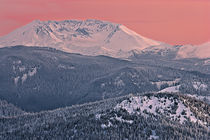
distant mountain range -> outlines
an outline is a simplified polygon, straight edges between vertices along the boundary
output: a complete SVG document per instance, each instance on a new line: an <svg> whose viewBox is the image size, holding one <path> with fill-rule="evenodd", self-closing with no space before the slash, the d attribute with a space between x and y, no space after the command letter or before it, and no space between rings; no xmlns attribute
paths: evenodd
<svg viewBox="0 0 210 140"><path fill-rule="evenodd" d="M64 51L74 53L79 53L85 55L106 55L119 58L127 58L134 55L139 54L146 53L157 54L157 53L162 55L173 54L175 59L186 58L210 58L210 42L200 45L183 45L178 47L174 46L161 42L152 40L142 36L124 26L124 25L103 21L97 20L88 20L82 21L76 20L54 21L42 21L36 20L31 23L15 30L7 35L0 38L0 47L22 45L27 46L31 46L52 47Z"/></svg>
<svg viewBox="0 0 210 140"><path fill-rule="evenodd" d="M14 104L15 105L26 111L37 111L53 109L61 107L84 103L116 97L127 95L131 93L136 94L142 94L146 92L179 92L197 95L201 98L209 99L210 83L209 65L205 65L203 62L207 60L171 60L147 55L136 58L132 60L125 60L104 56L84 56L84 55L68 53L51 48L41 47L34 47L15 46L11 47L0 48L0 98ZM197 66L193 64L198 63Z"/></svg>

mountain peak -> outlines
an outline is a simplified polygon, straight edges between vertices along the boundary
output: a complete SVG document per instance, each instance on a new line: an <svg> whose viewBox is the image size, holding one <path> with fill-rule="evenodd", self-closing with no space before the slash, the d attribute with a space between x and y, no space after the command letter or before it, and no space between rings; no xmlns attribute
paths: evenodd
<svg viewBox="0 0 210 140"><path fill-rule="evenodd" d="M210 42L205 43L200 45L188 45L172 46L168 44L150 39L143 36L131 30L125 26L120 24L114 23L107 21L103 21L95 19L88 19L84 20L74 20L52 21L54 20L45 21L35 20L28 24L15 30L7 35L0 38L0 47L21 45L28 46L35 46L50 47L58 49L64 51L72 53L79 53L85 55L106 55L114 57L125 58L134 55L133 52L138 52L138 54L157 54L163 56L170 55L178 59L189 58L210 58Z"/></svg>
<svg viewBox="0 0 210 140"><path fill-rule="evenodd" d="M5 46L23 45L28 46L36 46L51 47L65 51L70 52L76 53L80 53L86 55L108 55L116 57L122 57L118 54L124 54L123 57L129 55L132 50L137 50L139 51L143 49L151 46L163 44L161 42L155 41L142 36L124 26L124 25L93 19L88 19L86 20L75 20L53 21L45 21L35 20L27 25L24 26L1 38L0 39L0 46L4 47Z"/></svg>

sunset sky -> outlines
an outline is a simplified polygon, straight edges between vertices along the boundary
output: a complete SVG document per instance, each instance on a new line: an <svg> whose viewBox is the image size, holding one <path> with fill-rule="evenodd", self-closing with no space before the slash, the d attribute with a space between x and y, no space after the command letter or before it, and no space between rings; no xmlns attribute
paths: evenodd
<svg viewBox="0 0 210 140"><path fill-rule="evenodd" d="M199 44L210 41L210 0L0 0L0 37L19 27L24 25L36 19L43 20L56 20L79 19L94 19L105 20L126 25L129 28L146 37L172 44Z"/></svg>

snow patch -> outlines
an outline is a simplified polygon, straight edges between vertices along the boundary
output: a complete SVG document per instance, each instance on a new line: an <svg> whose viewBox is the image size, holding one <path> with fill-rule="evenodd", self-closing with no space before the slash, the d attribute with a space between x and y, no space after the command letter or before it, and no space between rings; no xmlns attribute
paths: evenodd
<svg viewBox="0 0 210 140"><path fill-rule="evenodd" d="M24 73L21 78L22 84L26 81L28 77L30 77L34 76L37 72L37 68L35 67L36 68L32 68L32 69L27 72L29 73ZM16 82L18 83L19 78L15 80L17 81ZM19 75L18 77L20 77ZM17 85L17 84L16 83L16 85Z"/></svg>
<svg viewBox="0 0 210 140"><path fill-rule="evenodd" d="M109 120L107 125L105 124L101 124L101 126L103 129L113 126L111 122Z"/></svg>
<svg viewBox="0 0 210 140"><path fill-rule="evenodd" d="M163 81L151 82L152 84L156 84L157 88L160 89L162 85L167 84L169 85L167 86L173 86L173 85L178 83L178 81L179 83L181 79L179 78L176 79L171 81Z"/></svg>
<svg viewBox="0 0 210 140"><path fill-rule="evenodd" d="M72 70L76 68L73 66L71 66L60 64L59 63L58 68L70 70Z"/></svg>
<svg viewBox="0 0 210 140"><path fill-rule="evenodd" d="M97 120L101 118L102 114L96 114L95 117Z"/></svg>
<svg viewBox="0 0 210 140"><path fill-rule="evenodd" d="M208 59L204 61L204 65L210 65L210 59Z"/></svg>
<svg viewBox="0 0 210 140"><path fill-rule="evenodd" d="M205 102L210 103L210 96L205 95L207 96L197 95L193 94L195 95L190 94L186 94L186 95L194 98Z"/></svg>
<svg viewBox="0 0 210 140"><path fill-rule="evenodd" d="M190 108L185 106L182 101L181 101L174 97L166 97L144 96L139 96L137 97L130 97L129 99L125 100L120 103L116 105L115 110L124 109L130 114L138 114L147 115L147 113L150 113L156 115L163 115L170 119L175 121L179 121L181 124L185 122L188 118L191 122L199 122L191 111Z"/></svg>
<svg viewBox="0 0 210 140"><path fill-rule="evenodd" d="M158 92L159 93L169 92L170 93L175 92L173 93L179 92L179 89L180 85L176 85L178 86L174 86L166 88Z"/></svg>
<svg viewBox="0 0 210 140"><path fill-rule="evenodd" d="M33 76L37 73L37 68L36 67L31 70L33 71L28 71L28 76L32 77Z"/></svg>
<svg viewBox="0 0 210 140"><path fill-rule="evenodd" d="M159 139L159 136L157 136L155 130L152 130L152 135L150 135L149 140L158 139Z"/></svg>
<svg viewBox="0 0 210 140"><path fill-rule="evenodd" d="M13 61L13 64L21 64L23 62L20 60L16 60L18 61Z"/></svg>
<svg viewBox="0 0 210 140"><path fill-rule="evenodd" d="M21 77L22 83L22 84L26 81L28 76L26 75L28 74L23 74L22 79Z"/></svg>
<svg viewBox="0 0 210 140"><path fill-rule="evenodd" d="M103 88L107 85L104 83L103 83L101 84L101 88Z"/></svg>
<svg viewBox="0 0 210 140"><path fill-rule="evenodd" d="M133 120L128 120L122 119L122 116L118 117L115 113L115 118L110 118L112 119L116 119L117 121L131 124L133 123Z"/></svg>
<svg viewBox="0 0 210 140"><path fill-rule="evenodd" d="M123 80L120 79L120 77L117 77L114 82L114 85L118 86L116 87L121 87L125 86L125 82L124 84Z"/></svg>
<svg viewBox="0 0 210 140"><path fill-rule="evenodd" d="M193 87L197 90L206 90L208 87L206 84L199 82L193 82Z"/></svg>
<svg viewBox="0 0 210 140"><path fill-rule="evenodd" d="M19 80L20 76L18 76L14 78L14 84L17 85Z"/></svg>
<svg viewBox="0 0 210 140"><path fill-rule="evenodd" d="M26 68L25 66L21 66L20 68L19 66L19 71L22 72L23 72L27 69Z"/></svg>

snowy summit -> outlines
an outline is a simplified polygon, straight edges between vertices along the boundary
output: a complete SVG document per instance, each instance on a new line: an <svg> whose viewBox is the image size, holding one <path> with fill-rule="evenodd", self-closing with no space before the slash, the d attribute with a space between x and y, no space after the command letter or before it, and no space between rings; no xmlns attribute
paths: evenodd
<svg viewBox="0 0 210 140"><path fill-rule="evenodd" d="M135 54L140 54L144 53L148 54L160 54L163 56L171 52L175 55L177 59L188 58L210 58L210 55L208 47L210 46L210 42L199 45L183 45L179 47L170 45L162 42L157 41L144 37L129 29L123 25L104 21L89 19L84 21L80 20L75 20L53 21L42 21L36 20L24 26L19 28L5 36L0 37L0 47L13 46L19 45L30 46L52 47L66 52L75 53L79 53L85 55L106 55L114 57L123 58L127 58Z"/></svg>
<svg viewBox="0 0 210 140"><path fill-rule="evenodd" d="M80 53L86 55L107 55L117 57L127 57L127 55L131 55L133 51L137 52L151 46L159 46L165 44L160 42L149 39L138 34L124 26L124 25L112 23L111 22L96 20L89 20L82 21L76 20L54 21L42 21L36 20L12 32L5 36L0 38L0 47L20 45L29 46L36 46L51 47L68 52L76 53Z"/></svg>

